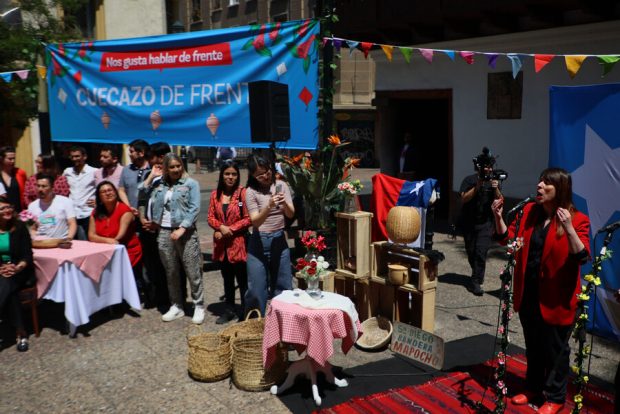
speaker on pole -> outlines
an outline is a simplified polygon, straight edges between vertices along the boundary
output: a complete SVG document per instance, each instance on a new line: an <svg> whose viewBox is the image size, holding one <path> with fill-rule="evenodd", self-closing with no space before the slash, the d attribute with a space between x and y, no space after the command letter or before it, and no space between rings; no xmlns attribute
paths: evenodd
<svg viewBox="0 0 620 414"><path fill-rule="evenodd" d="M263 142L289 141L290 137L290 115L288 91L288 85L272 81L262 80L248 83L250 113L251 139L252 143Z"/></svg>

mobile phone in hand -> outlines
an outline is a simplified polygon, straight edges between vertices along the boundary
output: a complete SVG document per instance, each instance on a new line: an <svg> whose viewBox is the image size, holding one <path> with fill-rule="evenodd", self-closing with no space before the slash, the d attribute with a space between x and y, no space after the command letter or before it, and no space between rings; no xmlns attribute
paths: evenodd
<svg viewBox="0 0 620 414"><path fill-rule="evenodd" d="M276 187L276 194L278 194L282 193L282 184L277 184Z"/></svg>

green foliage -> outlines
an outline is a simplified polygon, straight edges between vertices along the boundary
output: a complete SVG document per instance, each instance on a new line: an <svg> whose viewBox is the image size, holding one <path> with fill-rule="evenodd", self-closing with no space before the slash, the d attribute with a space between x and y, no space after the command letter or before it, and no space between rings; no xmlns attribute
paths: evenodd
<svg viewBox="0 0 620 414"><path fill-rule="evenodd" d="M10 83L0 82L0 126L8 125L13 127L20 128L27 126L30 120L37 116L37 106L39 82L36 72L36 65L41 64L44 51L44 43L53 43L79 39L81 35L75 20L75 14L87 4L88 0L21 0L16 2L22 14L23 23L18 26L10 26L0 19L0 72L28 69L32 71L27 80L22 80L15 77ZM58 9L65 11L57 16Z"/></svg>

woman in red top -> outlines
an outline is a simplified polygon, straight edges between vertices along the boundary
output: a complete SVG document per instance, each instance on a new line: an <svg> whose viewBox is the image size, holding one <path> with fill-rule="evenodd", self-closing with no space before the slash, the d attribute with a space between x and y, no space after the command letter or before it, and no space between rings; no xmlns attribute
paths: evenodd
<svg viewBox="0 0 620 414"><path fill-rule="evenodd" d="M208 217L208 223L214 230L214 244L212 260L221 263L221 270L224 281L226 308L225 312L216 320L216 324L222 324L234 319L235 283L235 277L240 289L242 308L244 310L244 298L247 288L246 251L245 236L251 223L245 204L245 189L239 186L240 180L239 167L233 162L225 162L220 170L218 188L211 193Z"/></svg>
<svg viewBox="0 0 620 414"><path fill-rule="evenodd" d="M16 152L15 148L11 146L7 146L0 148L0 181L5 187L7 197L18 213L27 206L24 205L23 198L25 184L27 179L27 175L25 171L15 166Z"/></svg>
<svg viewBox="0 0 620 414"><path fill-rule="evenodd" d="M53 189L53 194L69 197L70 191L69 185L65 176L59 174L57 161L54 155L50 154L40 154L35 160L36 173L30 176L26 182L24 192L24 203L26 207L32 202L38 199L38 192L36 184L36 177L37 173L43 173L54 178Z"/></svg>
<svg viewBox="0 0 620 414"><path fill-rule="evenodd" d="M91 242L114 244L122 244L126 246L130 261L134 271L134 276L139 275L141 270L142 249L138 238L135 231L135 223L133 214L128 206L119 200L118 190L110 181L103 181L97 187L95 195L96 206L90 218L88 238Z"/></svg>

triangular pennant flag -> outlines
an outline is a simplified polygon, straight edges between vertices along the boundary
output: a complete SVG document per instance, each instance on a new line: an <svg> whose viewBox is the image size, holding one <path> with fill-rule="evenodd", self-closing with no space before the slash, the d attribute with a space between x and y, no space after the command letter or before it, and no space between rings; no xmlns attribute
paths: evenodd
<svg viewBox="0 0 620 414"><path fill-rule="evenodd" d="M390 62L392 61L393 47L394 46L386 45L380 45L386 56Z"/></svg>
<svg viewBox="0 0 620 414"><path fill-rule="evenodd" d="M45 66L37 66L37 70L39 77L43 80L45 80L46 79L47 69Z"/></svg>
<svg viewBox="0 0 620 414"><path fill-rule="evenodd" d="M351 56L357 47L359 44L359 42L355 41L347 40L346 42L349 48L349 52Z"/></svg>
<svg viewBox="0 0 620 414"><path fill-rule="evenodd" d="M455 51L451 50L443 50L444 54L445 53L453 62L455 58Z"/></svg>
<svg viewBox="0 0 620 414"><path fill-rule="evenodd" d="M399 48L406 62L409 63L414 49L401 47Z"/></svg>
<svg viewBox="0 0 620 414"><path fill-rule="evenodd" d="M4 82L8 83L11 81L12 75L13 72L3 72L5 73L0 73L0 77L4 80Z"/></svg>
<svg viewBox="0 0 620 414"><path fill-rule="evenodd" d="M424 58L428 63L432 63L433 57L433 50L431 49L419 49L420 52Z"/></svg>
<svg viewBox="0 0 620 414"><path fill-rule="evenodd" d="M495 53L485 53L485 55L487 58L488 62L488 66L494 69L495 69L497 61L499 55Z"/></svg>
<svg viewBox="0 0 620 414"><path fill-rule="evenodd" d="M521 60L519 56L515 54L509 54L506 56L510 59L512 66L512 71L513 77L515 80L517 76L520 70L521 70L522 64Z"/></svg>
<svg viewBox="0 0 620 414"><path fill-rule="evenodd" d="M336 52L339 53L342 45L342 40L340 39L332 39L332 43Z"/></svg>
<svg viewBox="0 0 620 414"><path fill-rule="evenodd" d="M603 72L601 77L603 77L610 72L615 64L619 61L620 61L620 56L597 56L598 61L599 59L599 64L601 64L603 68Z"/></svg>
<svg viewBox="0 0 620 414"><path fill-rule="evenodd" d="M361 42L360 44L360 48L361 48L364 54L365 58L367 58L370 50L373 45L373 43L369 42Z"/></svg>
<svg viewBox="0 0 620 414"><path fill-rule="evenodd" d="M566 67L571 79L575 77L577 73L580 69L587 56L567 55L565 58Z"/></svg>
<svg viewBox="0 0 620 414"><path fill-rule="evenodd" d="M327 42L329 39L325 37L322 40L322 46L324 47L326 46Z"/></svg>
<svg viewBox="0 0 620 414"><path fill-rule="evenodd" d="M21 78L19 79L25 80L28 78L29 74L30 71L28 70L21 70L16 72L16 74Z"/></svg>
<svg viewBox="0 0 620 414"><path fill-rule="evenodd" d="M556 55L535 54L537 55L534 55L535 68L535 72L537 73L552 60L555 56Z"/></svg>
<svg viewBox="0 0 620 414"><path fill-rule="evenodd" d="M474 52L468 51L460 51L459 54L466 62L466 63L470 65L474 63Z"/></svg>

